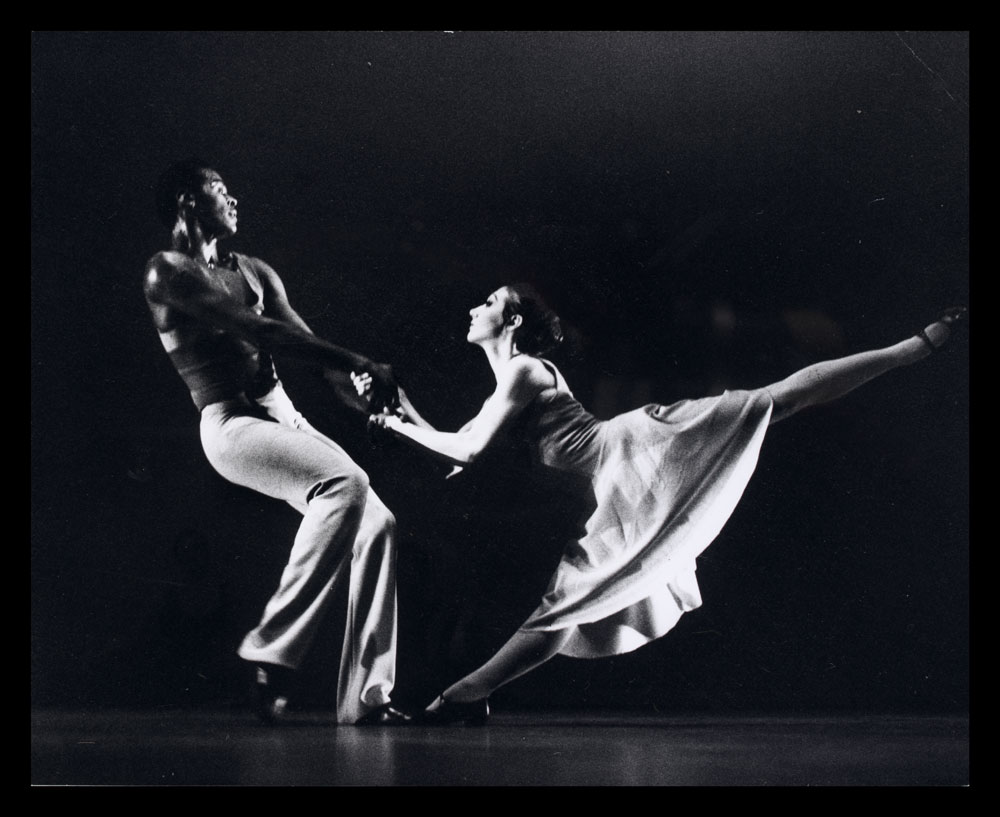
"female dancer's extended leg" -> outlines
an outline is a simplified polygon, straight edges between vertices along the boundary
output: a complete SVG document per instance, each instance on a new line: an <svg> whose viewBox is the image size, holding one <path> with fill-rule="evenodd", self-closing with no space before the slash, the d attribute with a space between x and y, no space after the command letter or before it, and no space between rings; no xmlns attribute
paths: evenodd
<svg viewBox="0 0 1000 817"><path fill-rule="evenodd" d="M946 342L951 332L951 325L964 316L964 310L952 310L924 329L926 340L917 335L891 346L821 362L805 367L786 378L765 388L772 398L774 405L771 422L776 422L786 418L805 408L828 402L845 395L865 383L895 368L914 363L926 357Z"/></svg>

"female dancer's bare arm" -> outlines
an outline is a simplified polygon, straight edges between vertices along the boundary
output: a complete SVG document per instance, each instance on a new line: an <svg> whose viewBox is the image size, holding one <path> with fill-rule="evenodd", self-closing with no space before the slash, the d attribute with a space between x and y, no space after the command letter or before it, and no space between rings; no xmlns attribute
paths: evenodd
<svg viewBox="0 0 1000 817"><path fill-rule="evenodd" d="M537 371L530 363L519 362L505 369L498 382L496 391L486 402L480 412L457 432L439 432L426 423L406 422L411 416L404 406L404 417L388 414L376 415L374 419L380 425L407 439L422 448L450 462L461 465L471 463L491 444L505 425L520 413L547 384L537 376Z"/></svg>

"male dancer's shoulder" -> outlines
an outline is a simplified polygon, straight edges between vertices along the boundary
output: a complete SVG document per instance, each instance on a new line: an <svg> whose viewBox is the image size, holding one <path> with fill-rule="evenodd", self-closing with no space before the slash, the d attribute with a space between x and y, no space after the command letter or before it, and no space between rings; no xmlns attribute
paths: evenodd
<svg viewBox="0 0 1000 817"><path fill-rule="evenodd" d="M166 250L154 254L146 264L143 283L146 294L153 295L164 287L169 285L174 278L192 264L191 259L176 250Z"/></svg>

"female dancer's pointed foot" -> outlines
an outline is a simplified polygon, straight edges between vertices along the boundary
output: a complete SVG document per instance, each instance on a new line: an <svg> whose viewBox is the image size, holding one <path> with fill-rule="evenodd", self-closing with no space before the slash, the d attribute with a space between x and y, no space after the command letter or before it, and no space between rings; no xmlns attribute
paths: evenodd
<svg viewBox="0 0 1000 817"><path fill-rule="evenodd" d="M968 317L968 308L963 306L954 306L944 309L937 320L924 329L920 330L917 335L932 352L937 352L945 346L956 328L967 323Z"/></svg>
<svg viewBox="0 0 1000 817"><path fill-rule="evenodd" d="M488 721L490 714L488 698L484 698L469 702L456 702L447 700L442 694L419 715L419 723L425 725L447 725L461 722L467 725L483 725Z"/></svg>

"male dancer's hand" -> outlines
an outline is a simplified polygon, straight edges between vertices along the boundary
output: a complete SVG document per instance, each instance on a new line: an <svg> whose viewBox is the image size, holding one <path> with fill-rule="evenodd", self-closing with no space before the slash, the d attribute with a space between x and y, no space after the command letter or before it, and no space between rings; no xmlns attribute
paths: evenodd
<svg viewBox="0 0 1000 817"><path fill-rule="evenodd" d="M385 425L386 419L391 416L401 416L404 411L400 401L408 402L403 391L396 383L390 365L371 364L377 370L374 375L366 371L360 373L352 371L350 377L358 396L368 400L368 408L369 416L366 428L371 445L381 447L391 440L394 435ZM381 392L379 388L380 381L382 385Z"/></svg>
<svg viewBox="0 0 1000 817"><path fill-rule="evenodd" d="M366 369L366 373L370 376L369 386L367 390L369 402L368 411L373 414L393 413L400 407L399 388L390 364L380 364L372 362ZM354 373L352 373L352 381L354 378Z"/></svg>

